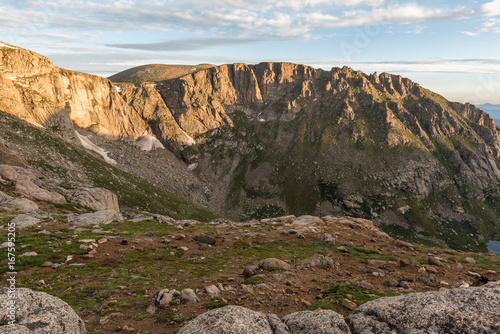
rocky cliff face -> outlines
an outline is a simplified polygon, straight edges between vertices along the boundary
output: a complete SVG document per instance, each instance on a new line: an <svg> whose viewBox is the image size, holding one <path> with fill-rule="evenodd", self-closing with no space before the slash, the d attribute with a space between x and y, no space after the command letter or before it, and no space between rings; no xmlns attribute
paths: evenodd
<svg viewBox="0 0 500 334"><path fill-rule="evenodd" d="M288 63L263 63L256 65L235 64L220 66L168 81L157 83L156 87L176 123L197 142L196 152L185 152L188 159L199 164L198 174L214 186L210 206L230 216L289 213L300 214L324 214L344 211L373 218L395 230L414 229L425 237L439 243L444 230L452 228L458 235L459 225L474 235L486 234L492 218L477 217L482 202L493 203L499 192L500 134L493 121L486 113L468 104L452 103L403 77L386 73L369 75L344 67L325 71ZM401 214L396 209L406 205L414 211ZM456 218L465 211L476 213ZM447 222L436 230L437 221ZM435 202L443 204L442 208L436 207Z"/></svg>
<svg viewBox="0 0 500 334"><path fill-rule="evenodd" d="M105 136L120 138L137 138L149 128L136 111L125 103L114 86L109 80L96 76L65 70L54 66L49 59L34 52L17 47L0 47L0 77L1 91L0 108L32 123L47 127L59 127L70 135L72 124Z"/></svg>

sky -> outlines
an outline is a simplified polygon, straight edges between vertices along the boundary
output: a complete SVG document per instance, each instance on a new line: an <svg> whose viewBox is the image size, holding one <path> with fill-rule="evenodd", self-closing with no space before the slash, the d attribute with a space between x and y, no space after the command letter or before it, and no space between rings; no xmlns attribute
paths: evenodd
<svg viewBox="0 0 500 334"><path fill-rule="evenodd" d="M89 1L71 0L1 0L0 5L0 41L38 52L48 57L58 66L69 69L107 77L124 69L145 64L196 64L203 63L220 64L240 62L251 64L267 61L284 61L304 64L327 70L346 65L369 74L387 72L407 77L453 101L500 104L500 0L480 1L425 0L419 1L365 0L237 0L118 0L114 1L98 0Z"/></svg>

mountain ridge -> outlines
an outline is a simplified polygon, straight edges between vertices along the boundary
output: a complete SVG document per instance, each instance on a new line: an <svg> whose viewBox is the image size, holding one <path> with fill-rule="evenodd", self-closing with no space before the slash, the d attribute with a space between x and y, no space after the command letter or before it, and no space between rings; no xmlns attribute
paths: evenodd
<svg viewBox="0 0 500 334"><path fill-rule="evenodd" d="M328 71L291 63L263 63L251 65L237 63L209 68L166 81L116 84L102 78L97 79L93 88L83 84L78 74L57 68L55 80L40 79L34 83L51 85L75 76L69 88L81 93L69 101L82 107L81 120L74 115L71 108L57 108L71 134L72 123L100 135L132 141L149 132L190 167L190 174L205 185L202 196L209 207L231 218L252 218L284 213L321 215L343 213L374 219L381 227L397 236L465 249L485 249L484 240L500 236L500 207L496 204L499 197L500 133L489 115L472 105L450 102L406 78L385 73L368 75L345 67ZM4 55L18 51L0 48L3 53L3 80L12 84L5 89L14 102L22 94L28 101L21 110L13 108L7 111L28 119L29 114L47 113L47 108L25 87L6 78L10 72L21 74L25 80L31 69L21 64L24 60ZM42 58L35 73L52 68ZM144 174L139 162L133 162L135 173ZM131 126L115 128L115 123L122 119ZM54 101L63 101L66 96L58 96ZM88 96L97 102L88 104Z"/></svg>

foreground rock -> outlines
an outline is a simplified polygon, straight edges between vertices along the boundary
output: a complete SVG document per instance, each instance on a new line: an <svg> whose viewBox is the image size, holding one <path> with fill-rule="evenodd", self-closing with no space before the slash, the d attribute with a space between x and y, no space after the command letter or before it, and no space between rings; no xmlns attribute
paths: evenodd
<svg viewBox="0 0 500 334"><path fill-rule="evenodd" d="M331 310L318 310L314 311L306 311L296 312L288 315L283 318L283 321L286 325L291 333L310 334L349 334L351 333L343 317L339 314Z"/></svg>
<svg viewBox="0 0 500 334"><path fill-rule="evenodd" d="M242 307L232 305L213 310L205 313L197 317L188 323L178 331L178 334L198 334L202 333L209 334L217 334L221 333L228 334L273 334L273 331L269 323L265 314L247 309Z"/></svg>
<svg viewBox="0 0 500 334"><path fill-rule="evenodd" d="M350 317L351 325L355 333L390 333L394 332L410 334L425 333L467 333L471 334L480 333L500 333L500 282L496 282L475 288L463 288L423 293L416 293L397 297L383 298L369 302L363 305Z"/></svg>
<svg viewBox="0 0 500 334"><path fill-rule="evenodd" d="M21 288L16 289L16 326L0 326L0 333L64 334L85 334L86 332L84 323L71 307L66 303L58 298L42 292L36 292L29 289ZM8 323L9 319L9 315L7 307L9 303L8 295L9 289L3 287L0 291L0 302L1 306L0 323Z"/></svg>

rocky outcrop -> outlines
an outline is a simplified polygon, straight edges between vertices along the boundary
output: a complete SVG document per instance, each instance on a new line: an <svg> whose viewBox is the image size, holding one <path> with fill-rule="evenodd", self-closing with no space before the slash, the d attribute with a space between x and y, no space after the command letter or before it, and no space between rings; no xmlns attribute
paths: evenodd
<svg viewBox="0 0 500 334"><path fill-rule="evenodd" d="M84 323L71 307L66 303L60 299L43 292L36 292L29 289L21 288L16 289L14 298L15 304L15 326L5 326L12 320L9 307L11 304L8 296L9 288L2 288L0 291L0 301L1 305L0 322L3 326L0 327L0 333L22 333L45 334L51 333L70 334L85 334L86 332Z"/></svg>
<svg viewBox="0 0 500 334"><path fill-rule="evenodd" d="M500 283L496 282L475 288L462 288L404 295L405 296L383 298L369 302L358 308L350 318L350 322L355 333L377 333L402 332L410 334L426 332L433 333L494 333L500 331L500 315L498 311L500 304Z"/></svg>
<svg viewBox="0 0 500 334"><path fill-rule="evenodd" d="M72 136L71 129L73 124L79 127L91 130L96 133L115 138L137 138L149 127L133 108L126 104L119 94L115 86L107 79L96 76L62 69L53 65L49 59L34 52L17 47L10 48L0 47L0 85L2 89L2 98L0 102L0 109L13 114L31 123L64 131L66 136Z"/></svg>
<svg viewBox="0 0 500 334"><path fill-rule="evenodd" d="M19 156L15 154L10 150L8 148L5 144L3 140L0 138L0 165L2 164L15 166L22 167L26 167L25 163L23 161Z"/></svg>
<svg viewBox="0 0 500 334"><path fill-rule="evenodd" d="M328 310L322 310L320 309L315 311L306 311L296 312L288 315L283 318L283 322L286 324L291 333L312 334L349 334L351 333L343 317L334 311Z"/></svg>
<svg viewBox="0 0 500 334"><path fill-rule="evenodd" d="M109 210L103 210L85 214L77 215L74 221L74 225L81 226L85 226L98 225L110 223L116 220L120 221L124 219L119 213L114 210L107 209Z"/></svg>

